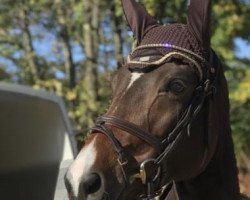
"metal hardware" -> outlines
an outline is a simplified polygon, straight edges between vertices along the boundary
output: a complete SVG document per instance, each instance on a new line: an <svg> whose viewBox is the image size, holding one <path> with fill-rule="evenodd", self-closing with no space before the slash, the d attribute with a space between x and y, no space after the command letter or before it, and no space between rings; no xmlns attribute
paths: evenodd
<svg viewBox="0 0 250 200"><path fill-rule="evenodd" d="M117 159L117 160L119 164L119 165L123 166L128 164L128 160L127 159L123 160L120 158Z"/></svg>
<svg viewBox="0 0 250 200"><path fill-rule="evenodd" d="M157 164L155 159L147 159L149 160L145 160L140 166L140 177L141 179L143 184L147 184L149 182L153 182L159 177L160 173L160 166Z"/></svg>

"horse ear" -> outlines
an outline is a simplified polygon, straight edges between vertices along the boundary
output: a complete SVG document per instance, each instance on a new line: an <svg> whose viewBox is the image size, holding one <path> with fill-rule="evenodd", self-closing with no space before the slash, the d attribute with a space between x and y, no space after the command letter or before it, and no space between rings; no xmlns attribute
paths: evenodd
<svg viewBox="0 0 250 200"><path fill-rule="evenodd" d="M153 17L149 15L145 8L139 3L134 0L122 0L122 3L125 16L130 27L131 28L137 43L137 45L140 43L147 30L158 23Z"/></svg>
<svg viewBox="0 0 250 200"><path fill-rule="evenodd" d="M211 0L191 0L191 5L189 6L188 13L188 17L187 22L189 30L190 30L199 42L202 47L205 51L209 49L210 45L210 26L211 6Z"/></svg>

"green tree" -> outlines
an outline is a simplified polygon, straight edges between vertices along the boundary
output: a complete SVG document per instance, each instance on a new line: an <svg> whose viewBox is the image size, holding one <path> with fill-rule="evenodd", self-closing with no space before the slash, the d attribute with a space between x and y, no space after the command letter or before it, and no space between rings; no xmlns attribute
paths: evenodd
<svg viewBox="0 0 250 200"><path fill-rule="evenodd" d="M63 97L68 108L68 112L76 131L82 133L90 127L97 116L104 112L109 102L111 94L107 77L115 70L122 65L124 57L128 54L131 48L133 39L124 17L120 0L109 1L91 0L56 0L52 1L40 0L26 0L17 2L13 0L2 0L0 7L0 80L30 85L38 89L46 89ZM235 39L240 38L250 42L250 6L249 1L235 0L214 0L213 4L212 27L212 46L216 51L226 67L226 73L230 88L232 127L237 153L240 163L246 163L250 156L250 139L249 135L250 114L249 69L250 63L249 58L237 58ZM149 11L153 15L162 23L186 22L187 4L185 0L174 0L170 1L160 0L140 0ZM47 56L41 53L40 49L46 45L51 48ZM50 42L46 41L49 35L51 37Z"/></svg>

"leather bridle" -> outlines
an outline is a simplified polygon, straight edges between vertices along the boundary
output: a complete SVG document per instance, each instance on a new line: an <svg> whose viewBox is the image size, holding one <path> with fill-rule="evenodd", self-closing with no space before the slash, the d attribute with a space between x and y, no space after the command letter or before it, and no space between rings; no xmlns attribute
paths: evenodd
<svg viewBox="0 0 250 200"><path fill-rule="evenodd" d="M164 162L169 155L176 147L183 136L183 130L187 128L187 134L190 135L190 129L192 122L196 117L200 111L204 103L205 99L215 93L215 87L213 82L215 74L214 68L212 68L212 55L210 55L210 60L206 63L206 72L203 76L203 80L195 90L191 101L183 113L180 119L173 130L169 133L167 138L161 140L149 132L130 122L124 120L116 116L109 116L105 115L97 118L95 125L91 130L91 133L103 133L111 142L114 149L118 156L118 162L121 167L126 185L126 187L129 183L131 178L139 178L146 187L145 194L140 195L140 199L151 199L161 194L162 190L161 188L157 188L161 178L161 169ZM140 139L154 148L159 154L157 158L146 160L139 164L140 168L139 172L134 175L128 175L129 171L129 162L125 150L122 145L114 135L110 127L114 127ZM207 156L208 142L206 137L205 140L205 147L201 169L205 167Z"/></svg>

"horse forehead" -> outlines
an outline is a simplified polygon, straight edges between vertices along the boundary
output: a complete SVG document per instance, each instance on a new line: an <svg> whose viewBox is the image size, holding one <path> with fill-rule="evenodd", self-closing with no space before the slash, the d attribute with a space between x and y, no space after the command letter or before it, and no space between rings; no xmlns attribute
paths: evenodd
<svg viewBox="0 0 250 200"><path fill-rule="evenodd" d="M86 174L90 173L96 161L97 152L95 143L96 139L96 137L92 139L90 143L86 144L83 149L82 149L78 155L75 160L69 168L68 172L66 176L67 178L70 182L74 193L77 197L79 185L82 179Z"/></svg>
<svg viewBox="0 0 250 200"><path fill-rule="evenodd" d="M144 73L140 72L133 72L132 74L131 72L130 81L127 87L127 90L133 85L135 81L139 79Z"/></svg>

